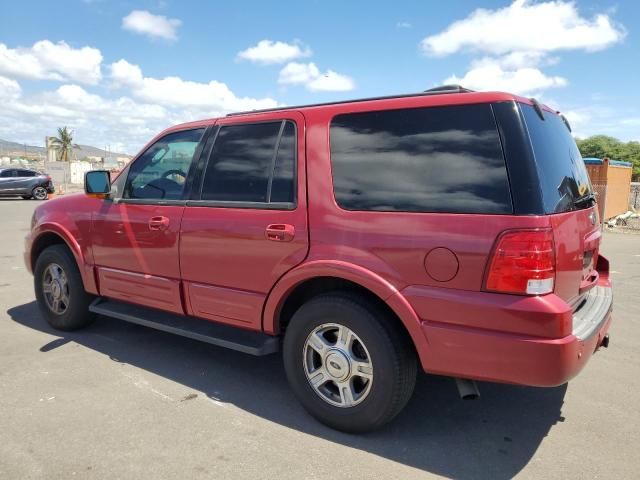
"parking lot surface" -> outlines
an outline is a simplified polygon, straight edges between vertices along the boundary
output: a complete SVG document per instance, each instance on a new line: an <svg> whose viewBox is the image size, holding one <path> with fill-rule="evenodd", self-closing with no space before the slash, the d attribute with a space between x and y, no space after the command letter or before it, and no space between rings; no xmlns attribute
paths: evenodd
<svg viewBox="0 0 640 480"><path fill-rule="evenodd" d="M31 276L26 272L22 258L23 242L36 201L0 199L0 479L112 478L353 479L411 479L438 476L463 479L544 478L638 478L640 467L640 318L639 312L640 262L640 235L606 234L602 250L611 260L615 290L615 305L610 348L595 355L583 372L568 385L547 389L480 383L481 399L474 401L459 401L453 380L420 374L412 402L392 424L372 434L357 436L331 431L306 415L288 388L279 355L257 358L114 320L100 319L90 328L69 334L50 329L35 307Z"/></svg>

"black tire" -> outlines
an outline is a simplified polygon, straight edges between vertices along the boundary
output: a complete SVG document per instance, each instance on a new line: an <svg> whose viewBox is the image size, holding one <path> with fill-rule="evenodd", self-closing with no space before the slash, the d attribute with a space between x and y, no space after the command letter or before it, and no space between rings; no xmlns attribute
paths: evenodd
<svg viewBox="0 0 640 480"><path fill-rule="evenodd" d="M394 418L406 405L414 390L417 371L417 362L414 349L407 334L388 313L362 297L354 294L331 293L316 297L303 305L293 316L286 330L283 348L284 367L291 387L306 410L319 421L335 429L352 433L359 433L377 429ZM373 368L373 377L369 392L362 402L349 407L334 406L321 397L311 385L307 377L305 363L305 343L311 332L328 322L343 325L359 337L370 355Z"/></svg>
<svg viewBox="0 0 640 480"><path fill-rule="evenodd" d="M34 272L34 288L39 309L46 320L54 329L69 331L84 327L92 323L95 317L88 309L94 297L85 292L80 272L73 256L66 246L57 244L43 250L36 261ZM47 268L53 264L58 265L64 273L67 279L69 303L63 313L57 314L50 308L45 297L43 282Z"/></svg>
<svg viewBox="0 0 640 480"><path fill-rule="evenodd" d="M46 188L42 186L36 186L32 191L32 197L39 201L47 200L48 196L48 193Z"/></svg>

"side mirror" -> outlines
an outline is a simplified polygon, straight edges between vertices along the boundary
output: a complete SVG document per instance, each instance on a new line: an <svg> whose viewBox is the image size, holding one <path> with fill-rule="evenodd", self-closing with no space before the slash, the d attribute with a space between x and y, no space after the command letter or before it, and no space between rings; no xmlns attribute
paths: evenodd
<svg viewBox="0 0 640 480"><path fill-rule="evenodd" d="M89 171L85 173L84 189L86 194L96 198L107 198L111 190L111 185L110 172L105 170L95 170L93 171Z"/></svg>

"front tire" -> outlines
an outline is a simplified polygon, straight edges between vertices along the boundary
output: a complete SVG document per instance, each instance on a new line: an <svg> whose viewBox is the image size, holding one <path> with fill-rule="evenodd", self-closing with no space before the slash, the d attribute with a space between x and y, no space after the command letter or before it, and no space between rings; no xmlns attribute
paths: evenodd
<svg viewBox="0 0 640 480"><path fill-rule="evenodd" d="M404 407L410 398L415 385L417 366L415 353L406 334L397 323L387 312L357 295L334 293L319 296L304 304L293 316L286 330L283 348L284 365L290 385L306 410L319 421L338 430L355 433L370 431L380 427L395 417Z"/></svg>
<svg viewBox="0 0 640 480"><path fill-rule="evenodd" d="M68 248L64 245L54 245L43 250L36 262L34 270L34 285L37 302L42 315L53 328L65 331L73 330L87 326L94 320L94 316L88 309L93 297L85 292L80 273L74 258Z"/></svg>

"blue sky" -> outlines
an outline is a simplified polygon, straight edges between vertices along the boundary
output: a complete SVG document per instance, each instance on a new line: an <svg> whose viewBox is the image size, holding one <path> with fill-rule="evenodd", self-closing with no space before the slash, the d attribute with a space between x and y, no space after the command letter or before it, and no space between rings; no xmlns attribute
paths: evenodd
<svg viewBox="0 0 640 480"><path fill-rule="evenodd" d="M525 0L476 2L364 1L254 2L151 0L137 1L69 0L58 2L8 2L2 6L3 21L0 30L0 138L39 145L62 124L75 129L77 142L133 153L158 131L173 123L225 114L229 111L419 91L451 80L478 90L503 90L534 96L567 114L578 137L602 132L626 140L640 140L640 96L636 87L640 66L635 28L640 22L640 1L533 2Z"/></svg>

